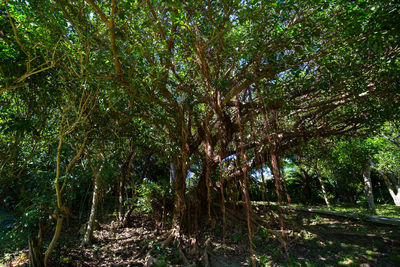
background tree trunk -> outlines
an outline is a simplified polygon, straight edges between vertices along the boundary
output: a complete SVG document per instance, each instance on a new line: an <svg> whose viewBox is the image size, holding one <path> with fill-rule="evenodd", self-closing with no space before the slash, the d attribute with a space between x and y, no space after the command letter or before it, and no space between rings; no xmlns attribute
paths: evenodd
<svg viewBox="0 0 400 267"><path fill-rule="evenodd" d="M40 239L40 238L37 237L33 235L28 238L29 248L29 266L32 267L43 267L44 265L44 260L42 251L43 247L43 245Z"/></svg>
<svg viewBox="0 0 400 267"><path fill-rule="evenodd" d="M373 212L374 213L376 213L376 208L374 202L372 187L371 177L370 176L371 170L371 166L369 162L367 162L363 164L362 168L362 172L364 183L364 190L368 205L369 210Z"/></svg>
<svg viewBox="0 0 400 267"><path fill-rule="evenodd" d="M382 170L378 169L378 165L374 164L370 159L369 164L375 168L382 177L394 202L394 203L396 206L400 206L400 177L396 179L390 176L391 180L386 176Z"/></svg>
<svg viewBox="0 0 400 267"><path fill-rule="evenodd" d="M324 182L322 178L321 173L318 167L318 163L316 161L315 164L315 168L320 185L321 185L321 189L323 193L323 197L326 204L329 209L331 208L331 205L328 197L327 194Z"/></svg>
<svg viewBox="0 0 400 267"><path fill-rule="evenodd" d="M100 173L95 173L94 182L94 187L92 197L92 202L89 219L88 222L83 241L83 244L87 245L88 244L92 244L93 240L93 236L94 224L96 218L97 212L97 208L99 188Z"/></svg>

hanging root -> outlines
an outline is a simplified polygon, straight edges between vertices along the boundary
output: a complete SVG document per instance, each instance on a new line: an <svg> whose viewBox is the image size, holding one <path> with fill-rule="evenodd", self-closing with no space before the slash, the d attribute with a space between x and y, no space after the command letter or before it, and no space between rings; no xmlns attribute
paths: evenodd
<svg viewBox="0 0 400 267"><path fill-rule="evenodd" d="M284 238L284 234L292 231L272 230L269 225L279 225L277 218L272 211L269 209L266 211L272 221L272 222L267 221L254 212L252 213L251 220L252 227L255 233L262 227L275 238L278 240L281 245L281 247L285 252L286 256L288 252L288 244ZM246 222L246 218L238 213L238 212L226 207L226 215L230 220L234 224L242 224Z"/></svg>

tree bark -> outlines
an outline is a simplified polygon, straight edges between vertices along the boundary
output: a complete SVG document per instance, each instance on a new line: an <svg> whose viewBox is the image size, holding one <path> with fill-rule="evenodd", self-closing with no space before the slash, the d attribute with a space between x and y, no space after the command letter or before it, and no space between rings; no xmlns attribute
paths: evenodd
<svg viewBox="0 0 400 267"><path fill-rule="evenodd" d="M86 245L92 244L93 240L93 236L94 224L96 217L97 213L98 195L99 187L100 173L95 173L94 176L94 187L92 197L92 202L90 214L88 222L83 241L83 244Z"/></svg>
<svg viewBox="0 0 400 267"><path fill-rule="evenodd" d="M222 234L223 244L225 241L225 235L226 229L225 231L226 225L226 215L225 206L224 187L223 168L222 157L220 154L218 157L219 161L220 171L220 188L221 202L221 206L222 224ZM220 152L221 154L222 152L222 148Z"/></svg>
<svg viewBox="0 0 400 267"><path fill-rule="evenodd" d="M175 176L175 167L173 162L171 160L170 165L170 184L171 188L173 187Z"/></svg>
<svg viewBox="0 0 400 267"><path fill-rule="evenodd" d="M57 218L57 220L55 232L51 241L45 253L44 262L44 266L50 266L49 263L49 258L54 249L57 242L60 236L63 222L63 218L60 214Z"/></svg>
<svg viewBox="0 0 400 267"><path fill-rule="evenodd" d="M271 163L272 173L274 178L275 184L275 188L278 200L278 208L279 218L280 228L282 232L282 236L284 236L284 229L283 212L281 208L282 202L282 195L281 197L282 187L280 181L280 170L279 172L277 153L275 149L276 148L271 148L270 151Z"/></svg>
<svg viewBox="0 0 400 267"><path fill-rule="evenodd" d="M207 209L208 221L211 222L211 200L210 193L211 171L212 157L213 149L211 143L211 134L209 126L209 122L210 118L207 114L206 117L204 121L204 125L203 125L205 133L205 140L203 144L204 149L206 156L206 168L205 177L207 196Z"/></svg>
<svg viewBox="0 0 400 267"><path fill-rule="evenodd" d="M296 155L298 160L298 166L302 180L303 186L303 190L306 202L307 205L311 205L311 188L309 182L309 178L307 173L302 167L301 161L301 157L300 155Z"/></svg>
<svg viewBox="0 0 400 267"><path fill-rule="evenodd" d="M33 235L28 238L29 250L29 267L43 267L44 265L44 261L42 249L43 249L43 244L41 238Z"/></svg>
<svg viewBox="0 0 400 267"><path fill-rule="evenodd" d="M130 149L130 150L125 160L125 161L121 167L121 172L120 179L118 185L118 199L119 203L118 216L118 220L122 222L124 215L124 201L125 187L127 176L129 175L130 171L130 167L134 158L133 155L134 154L132 150L133 150L132 145Z"/></svg>
<svg viewBox="0 0 400 267"><path fill-rule="evenodd" d="M400 185L396 184L398 185L392 186L394 187L394 191L391 187L388 187L389 192L394 202L394 203L396 206L400 206Z"/></svg>
<svg viewBox="0 0 400 267"><path fill-rule="evenodd" d="M124 212L124 200L125 182L125 170L122 170L122 175L121 173L120 179L118 185L118 201L119 205L118 212L118 221L122 221L122 219ZM121 167L124 168L124 166Z"/></svg>
<svg viewBox="0 0 400 267"><path fill-rule="evenodd" d="M248 176L247 163L247 159L244 148L244 142L243 129L241 123L241 112L238 104L236 104L237 112L237 119L239 127L239 135L240 155L238 164L242 171L242 179L240 179L240 185L242 190L243 198L245 203L247 220L248 232L250 255L252 266L255 267L256 265L254 252L253 245L253 235L251 225L251 211L250 200L248 190Z"/></svg>
<svg viewBox="0 0 400 267"><path fill-rule="evenodd" d="M281 205L282 203L282 195L281 197L282 188L280 180L280 174L278 164L277 154L274 148L271 148L270 151L271 164L272 172L274 179L275 187L277 196L278 204Z"/></svg>
<svg viewBox="0 0 400 267"><path fill-rule="evenodd" d="M364 183L364 190L368 205L369 210L375 214L376 212L376 206L375 208L373 193L372 188L372 184L370 175L371 171L371 166L369 162L367 162L363 164L362 168L362 172Z"/></svg>
<svg viewBox="0 0 400 267"><path fill-rule="evenodd" d="M382 170L378 169L378 165L374 164L370 159L369 164L375 168L382 177L394 202L394 203L396 206L400 206L400 178L397 178L397 182L395 178L394 178L390 181L388 177L386 176Z"/></svg>
<svg viewBox="0 0 400 267"><path fill-rule="evenodd" d="M176 166L178 170L175 174L174 187L174 203L173 222L172 224L173 228L180 232L180 228L182 219L183 218L186 207L185 194L185 190L186 186L185 181L187 170L186 172L184 164L185 163L179 162L183 160L178 160L175 165Z"/></svg>
<svg viewBox="0 0 400 267"><path fill-rule="evenodd" d="M331 208L331 205L328 197L327 194L324 182L322 178L320 170L319 171L317 160L315 163L315 168L320 185L321 185L321 189L323 193L323 197L326 204L329 209Z"/></svg>
<svg viewBox="0 0 400 267"><path fill-rule="evenodd" d="M285 191L287 203L289 204L291 203L291 199L287 188L287 184L284 173L284 168L282 167L283 168L279 168L280 172L281 180L282 178L283 186ZM284 164L279 164L282 165Z"/></svg>
<svg viewBox="0 0 400 267"><path fill-rule="evenodd" d="M179 104L178 109L178 116L180 120L178 124L180 127L180 146L181 144L180 153L176 158L175 166L176 168L174 184L174 208L173 213L172 226L175 232L180 233L182 220L186 209L186 200L185 196L186 184L186 178L188 169L187 166L187 160L189 156L188 131L186 127L185 118L185 112L182 104Z"/></svg>

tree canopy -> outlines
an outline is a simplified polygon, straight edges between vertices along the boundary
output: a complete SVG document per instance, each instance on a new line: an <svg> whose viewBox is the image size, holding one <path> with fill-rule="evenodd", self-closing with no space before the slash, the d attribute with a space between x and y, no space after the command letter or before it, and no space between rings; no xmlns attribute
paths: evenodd
<svg viewBox="0 0 400 267"><path fill-rule="evenodd" d="M118 207L120 220L138 200L143 182L168 186L163 195L151 195L155 200L173 192L172 227L177 233L191 228L187 213L199 212L212 221L211 205L215 201L221 202L220 213L225 221L225 202L243 200L247 208L248 233L251 241L251 215L249 209L249 176L255 170L269 167L274 177L275 193L279 203L283 202L286 183L284 173L285 158L304 165L304 172L319 168L310 155L314 155L324 162L353 162L352 157L359 159L360 166L369 160L388 177L385 181L394 188L399 176L398 155L398 140L400 61L400 5L394 0L370 1L277 1L229 0L225 1L89 0L3 0L0 5L0 191L3 205L17 217L34 243L44 242L31 238L51 226L45 220L50 214L57 222L54 236L40 261L47 264L61 231L63 219L82 210L80 198L93 181L97 185L89 190L110 192L117 197L111 201ZM330 149L329 140L336 136L355 137L359 138L351 153L339 144L336 150ZM329 168L321 169L324 175L329 174Z"/></svg>

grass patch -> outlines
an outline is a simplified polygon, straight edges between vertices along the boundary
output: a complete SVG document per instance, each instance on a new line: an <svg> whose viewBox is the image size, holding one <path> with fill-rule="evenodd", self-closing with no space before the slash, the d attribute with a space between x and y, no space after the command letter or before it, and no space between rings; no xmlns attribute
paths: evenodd
<svg viewBox="0 0 400 267"><path fill-rule="evenodd" d="M376 205L376 215L396 218L400 218L400 207L394 206L396 205L390 205L386 204L384 205ZM342 206L334 206L333 205L332 210L337 211L354 213L367 214L371 214L371 212L367 209L363 207L355 206L356 207Z"/></svg>
<svg viewBox="0 0 400 267"><path fill-rule="evenodd" d="M400 218L400 207L394 205L384 204L376 204L376 215L396 218ZM358 206L338 205L333 205L330 210L335 211L351 213L355 213L369 215L373 214L367 209L368 208ZM328 210L329 209L325 206L307 206L300 204L292 204L292 206L295 206L307 208L313 208L317 209Z"/></svg>

